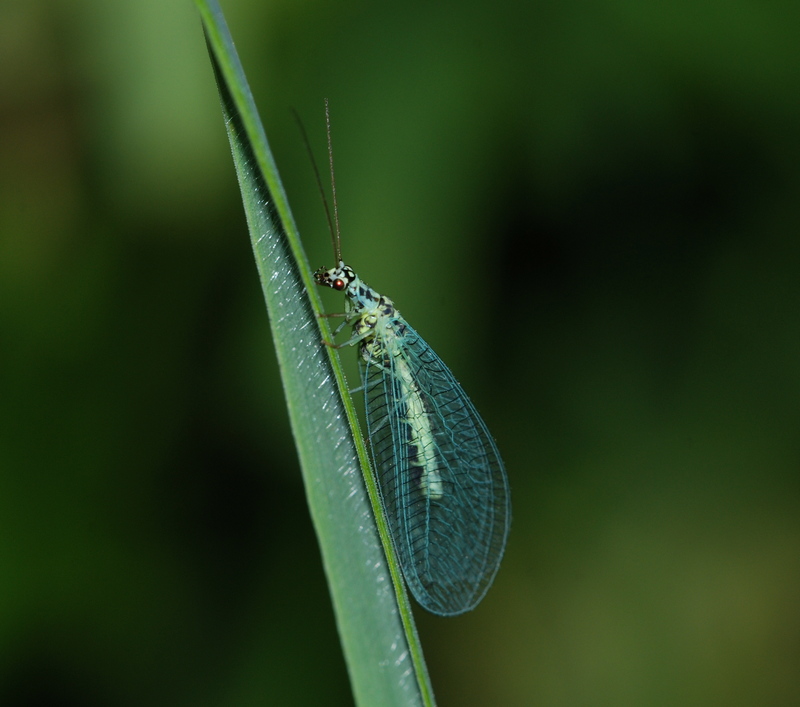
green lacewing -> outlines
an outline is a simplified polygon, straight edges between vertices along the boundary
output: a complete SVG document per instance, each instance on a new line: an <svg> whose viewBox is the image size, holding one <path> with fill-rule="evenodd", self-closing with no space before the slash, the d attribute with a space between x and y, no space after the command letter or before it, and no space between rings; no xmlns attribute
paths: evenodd
<svg viewBox="0 0 800 707"><path fill-rule="evenodd" d="M378 488L397 556L407 585L420 606L433 613L450 617L471 610L479 603L494 580L504 551L511 520L510 495L505 468L495 443L479 413L447 366L400 314L391 300L368 286L341 260L329 120L327 100L326 113L336 229L328 216L338 264L333 269L320 268L315 274L316 283L346 294L346 317L336 333L348 324L352 326L352 337L335 347L358 346L360 371L365 401L368 434Z"/></svg>

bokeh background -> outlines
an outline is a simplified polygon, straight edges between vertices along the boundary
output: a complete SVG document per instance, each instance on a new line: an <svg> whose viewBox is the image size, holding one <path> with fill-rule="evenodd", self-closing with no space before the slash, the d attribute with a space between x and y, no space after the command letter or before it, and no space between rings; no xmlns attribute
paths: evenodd
<svg viewBox="0 0 800 707"><path fill-rule="evenodd" d="M562 707L800 705L800 6L793 0L534 0L380 3L349 1L224 0L223 6L267 129L313 267L331 262L330 244L313 176L290 109L299 110L324 165L323 97L330 98L345 256L377 290L387 293L463 381L503 449L513 490L514 522L504 565L480 609L457 620L419 614L420 630L439 704ZM353 704L288 425L264 308L198 16L190 0L4 0L0 5L0 702L3 706Z"/></svg>

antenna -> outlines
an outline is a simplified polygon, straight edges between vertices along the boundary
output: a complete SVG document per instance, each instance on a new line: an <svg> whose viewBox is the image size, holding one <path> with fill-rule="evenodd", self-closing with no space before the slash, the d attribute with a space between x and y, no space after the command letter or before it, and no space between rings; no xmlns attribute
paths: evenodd
<svg viewBox="0 0 800 707"><path fill-rule="evenodd" d="M331 131L331 125L328 98L324 99L325 106L326 124L328 147L330 172L332 196L334 212L335 233L334 242L334 248L337 262L336 267L341 261L340 232L339 225L334 168L332 148Z"/></svg>
<svg viewBox="0 0 800 707"><path fill-rule="evenodd" d="M325 99L326 124L333 200L334 208L335 228L324 189L322 183L319 170L314 156L304 124L296 110L292 107L292 112L297 123L313 169L317 185L323 204L332 240L337 266L341 260L341 255L338 216L333 168L328 100Z"/></svg>

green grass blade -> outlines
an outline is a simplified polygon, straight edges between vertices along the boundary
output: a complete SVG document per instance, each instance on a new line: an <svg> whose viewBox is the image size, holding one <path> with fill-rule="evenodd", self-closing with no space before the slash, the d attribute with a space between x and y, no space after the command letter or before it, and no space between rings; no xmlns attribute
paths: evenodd
<svg viewBox="0 0 800 707"><path fill-rule="evenodd" d="M267 306L312 518L316 530L356 702L360 705L434 705L433 697L413 619L389 538L373 477L361 473L368 460L350 397L345 392L344 378L335 352L321 343L330 331L319 319L319 299L257 111L220 8L215 0L195 0L202 16L240 186L256 262Z"/></svg>

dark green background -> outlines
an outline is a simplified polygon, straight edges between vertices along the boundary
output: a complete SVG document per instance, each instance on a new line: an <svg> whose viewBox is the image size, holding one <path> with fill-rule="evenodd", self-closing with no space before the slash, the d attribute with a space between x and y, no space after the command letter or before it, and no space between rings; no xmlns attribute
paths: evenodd
<svg viewBox="0 0 800 707"><path fill-rule="evenodd" d="M504 565L480 609L460 619L418 618L434 686L441 704L556 707L785 706L800 704L800 40L800 8L796 1L724 0L397 3L228 0L223 3L313 266L331 263L329 239L313 178L290 108L300 111L324 165L323 96L330 98L345 257L373 287L389 295L465 384L504 452L513 491L514 522ZM190 1L6 0L0 6L0 701L1 705L348 705L352 700L300 479L260 291L199 18ZM339 297L325 295L329 311L341 309Z"/></svg>

